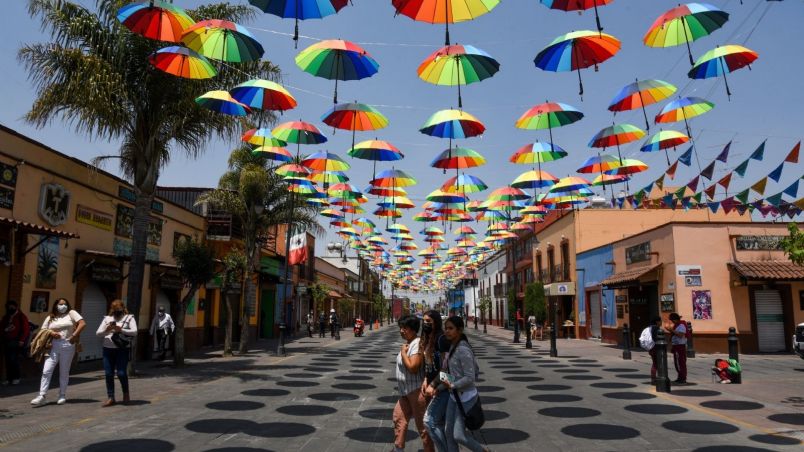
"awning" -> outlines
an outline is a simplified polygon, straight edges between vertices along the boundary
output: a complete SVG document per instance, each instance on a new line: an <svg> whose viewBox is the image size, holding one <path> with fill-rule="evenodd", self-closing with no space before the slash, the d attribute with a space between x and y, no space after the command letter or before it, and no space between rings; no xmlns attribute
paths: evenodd
<svg viewBox="0 0 804 452"><path fill-rule="evenodd" d="M81 238L78 234L68 232L49 227L41 224L31 223L4 217L0 217L0 224L6 224L11 225L25 232L34 233L51 236L54 236L62 238Z"/></svg>
<svg viewBox="0 0 804 452"><path fill-rule="evenodd" d="M790 261L763 261L739 262L728 263L734 270L746 279L759 280L804 280L804 267L796 264Z"/></svg>
<svg viewBox="0 0 804 452"><path fill-rule="evenodd" d="M330 290L328 293L328 296L334 298L343 298L343 294L342 294L339 292L334 290Z"/></svg>
<svg viewBox="0 0 804 452"><path fill-rule="evenodd" d="M608 288L629 286L634 282L639 280L644 275L654 270L663 264L654 264L656 265L644 266L631 269L612 275L601 282L602 285Z"/></svg>

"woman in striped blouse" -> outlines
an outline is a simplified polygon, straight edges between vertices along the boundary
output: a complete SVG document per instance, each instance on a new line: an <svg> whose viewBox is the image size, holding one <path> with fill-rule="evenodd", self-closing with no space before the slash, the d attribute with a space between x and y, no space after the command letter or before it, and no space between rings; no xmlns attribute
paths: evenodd
<svg viewBox="0 0 804 452"><path fill-rule="evenodd" d="M422 352L419 347L420 340L418 336L420 320L413 316L405 316L398 321L401 336L405 342L401 347L396 362L396 375L398 386L399 398L393 410L393 420L395 437L393 452L403 451L405 446L405 440L409 419L413 417L424 447L425 452L435 451L424 425L423 418L426 407L426 402L421 390L424 376Z"/></svg>

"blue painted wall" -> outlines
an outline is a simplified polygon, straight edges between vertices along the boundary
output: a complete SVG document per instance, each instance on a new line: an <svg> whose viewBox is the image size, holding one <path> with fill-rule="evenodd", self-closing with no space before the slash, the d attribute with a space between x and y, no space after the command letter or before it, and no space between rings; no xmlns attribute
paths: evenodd
<svg viewBox="0 0 804 452"><path fill-rule="evenodd" d="M601 281L612 274L613 266L605 263L613 261L613 249L611 245L598 248L578 254L576 259L578 271L576 273L578 283L577 287L578 313L585 312L586 306L585 294L586 295L585 287L591 287L599 285ZM602 326L611 326L616 325L616 318L614 292L613 290L603 290L601 304L603 310L602 317ZM586 321L580 324L585 325Z"/></svg>

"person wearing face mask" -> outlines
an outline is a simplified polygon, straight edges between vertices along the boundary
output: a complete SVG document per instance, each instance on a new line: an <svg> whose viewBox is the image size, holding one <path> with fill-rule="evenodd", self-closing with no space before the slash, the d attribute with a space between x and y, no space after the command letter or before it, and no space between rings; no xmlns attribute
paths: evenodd
<svg viewBox="0 0 804 452"><path fill-rule="evenodd" d="M431 310L424 314L422 324L421 347L423 353L425 376L421 391L428 403L423 419L426 428L437 452L445 452L447 449L445 431L445 419L448 397L448 393L445 386L440 384L439 375L440 371L444 370L443 366L446 354L449 350L450 344L443 332L443 322L439 311Z"/></svg>
<svg viewBox="0 0 804 452"><path fill-rule="evenodd" d="M20 380L20 356L30 333L30 326L27 317L19 310L16 301L10 299L6 304L6 310L5 314L0 322L0 326L3 355L5 359L6 379L3 384L9 383L13 385L19 384Z"/></svg>
<svg viewBox="0 0 804 452"><path fill-rule="evenodd" d="M169 346L167 343L168 336L174 332L175 325L170 315L165 312L165 306L159 306L156 316L153 318L150 329L151 336L155 336L155 349L160 355L160 360L165 360L166 351Z"/></svg>
<svg viewBox="0 0 804 452"><path fill-rule="evenodd" d="M129 340L137 336L137 326L133 315L130 315L120 299L112 301L108 315L104 317L96 333L99 337L103 337L103 361L108 399L102 406L106 408L115 404L114 376L116 372L122 388L124 405L130 401L129 385L127 373L127 367L130 356ZM130 339L123 338L123 342L115 341L113 336L116 332ZM127 347L120 347L123 343Z"/></svg>
<svg viewBox="0 0 804 452"><path fill-rule="evenodd" d="M59 397L57 402L58 406L66 403L66 392L69 380L69 374L73 357L76 352L76 346L79 342L81 333L86 325L81 315L70 307L70 303L64 298L58 298L54 304L50 314L41 327L51 331L52 345L48 356L44 364L40 386L39 395L30 402L35 406L40 406L46 404L46 393L49 388L52 376L56 366L59 365Z"/></svg>

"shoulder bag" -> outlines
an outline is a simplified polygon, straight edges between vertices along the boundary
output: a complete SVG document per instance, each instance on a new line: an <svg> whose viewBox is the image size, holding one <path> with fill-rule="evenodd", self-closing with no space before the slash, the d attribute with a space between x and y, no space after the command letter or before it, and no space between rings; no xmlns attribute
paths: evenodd
<svg viewBox="0 0 804 452"><path fill-rule="evenodd" d="M480 398L478 393L475 404L467 412L464 408L463 403L457 390L453 389L452 391L462 416L463 416L465 425L468 430L473 431L479 430L484 425L485 419L484 413L482 407ZM457 346L454 346L450 351L449 357L451 358Z"/></svg>
<svg viewBox="0 0 804 452"><path fill-rule="evenodd" d="M118 332L112 333L111 339L115 346L120 349L129 349L131 346L132 337L123 334ZM124 323L128 324L128 320L124 319Z"/></svg>

